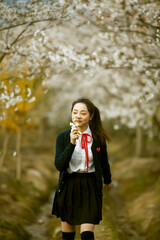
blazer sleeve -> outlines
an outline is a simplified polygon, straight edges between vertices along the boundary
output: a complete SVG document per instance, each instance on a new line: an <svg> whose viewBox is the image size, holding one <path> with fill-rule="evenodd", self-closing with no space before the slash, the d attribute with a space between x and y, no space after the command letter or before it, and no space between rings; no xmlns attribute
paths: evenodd
<svg viewBox="0 0 160 240"><path fill-rule="evenodd" d="M66 144L66 140L64 135L63 134L59 134L56 141L56 149L55 162L55 166L59 171L66 170L69 164L69 162L70 160L75 147L75 145L70 142L69 142L67 146Z"/></svg>
<svg viewBox="0 0 160 240"><path fill-rule="evenodd" d="M110 165L108 161L107 145L105 144L106 145L102 146L101 151L101 162L102 172L104 180L104 183L107 184L111 183L112 179L111 181L111 176Z"/></svg>

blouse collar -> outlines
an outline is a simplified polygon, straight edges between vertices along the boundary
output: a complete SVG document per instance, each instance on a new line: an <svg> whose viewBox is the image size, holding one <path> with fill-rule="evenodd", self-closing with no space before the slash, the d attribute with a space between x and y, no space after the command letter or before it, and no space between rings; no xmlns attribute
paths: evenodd
<svg viewBox="0 0 160 240"><path fill-rule="evenodd" d="M90 128L89 125L88 125L87 129L81 134L86 133L92 136L92 133Z"/></svg>

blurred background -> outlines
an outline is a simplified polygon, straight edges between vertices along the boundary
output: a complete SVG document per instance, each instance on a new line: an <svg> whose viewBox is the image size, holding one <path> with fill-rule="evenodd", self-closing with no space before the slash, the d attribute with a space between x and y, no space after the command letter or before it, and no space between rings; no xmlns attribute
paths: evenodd
<svg viewBox="0 0 160 240"><path fill-rule="evenodd" d="M60 0L30 0L0 0L0 7L0 207L0 239L15 240L23 239L42 240L60 239L60 220L51 215L52 204L59 173L54 166L55 141L58 133L70 128L71 114L71 105L74 100L80 97L89 98L100 110L104 127L112 138L112 142L108 146L108 154L112 172L113 188L109 193L104 193L103 220L96 228L95 235L97 239L118 240L158 240L160 232L160 112L160 1L148 0L91 0L86 1L78 0L70 1ZM76 239L80 239L77 230Z"/></svg>

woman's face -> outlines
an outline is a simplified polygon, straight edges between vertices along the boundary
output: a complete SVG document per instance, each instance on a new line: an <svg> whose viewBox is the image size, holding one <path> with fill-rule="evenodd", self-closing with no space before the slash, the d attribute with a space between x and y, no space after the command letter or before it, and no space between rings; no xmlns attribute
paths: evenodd
<svg viewBox="0 0 160 240"><path fill-rule="evenodd" d="M76 124L77 127L83 130L87 129L87 128L89 124L89 120L91 120L91 117L87 107L85 103L76 103L73 108L72 113L72 120L74 124Z"/></svg>

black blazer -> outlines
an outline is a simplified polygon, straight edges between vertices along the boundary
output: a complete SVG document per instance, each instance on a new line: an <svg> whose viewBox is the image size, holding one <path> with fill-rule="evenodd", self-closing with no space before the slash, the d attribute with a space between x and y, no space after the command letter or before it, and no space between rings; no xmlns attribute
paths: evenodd
<svg viewBox="0 0 160 240"><path fill-rule="evenodd" d="M55 166L60 172L59 180L57 188L57 193L60 193L62 189L68 174L67 169L69 166L70 159L75 147L75 145L70 142L70 135L71 129L70 129L61 133L57 136L56 145ZM101 145L99 141L98 141L93 138L92 148L91 146L92 151L95 168L96 175L96 179L98 192L100 198L102 195L102 177L103 177L105 185L111 183L111 175L109 161L108 163L107 145Z"/></svg>

